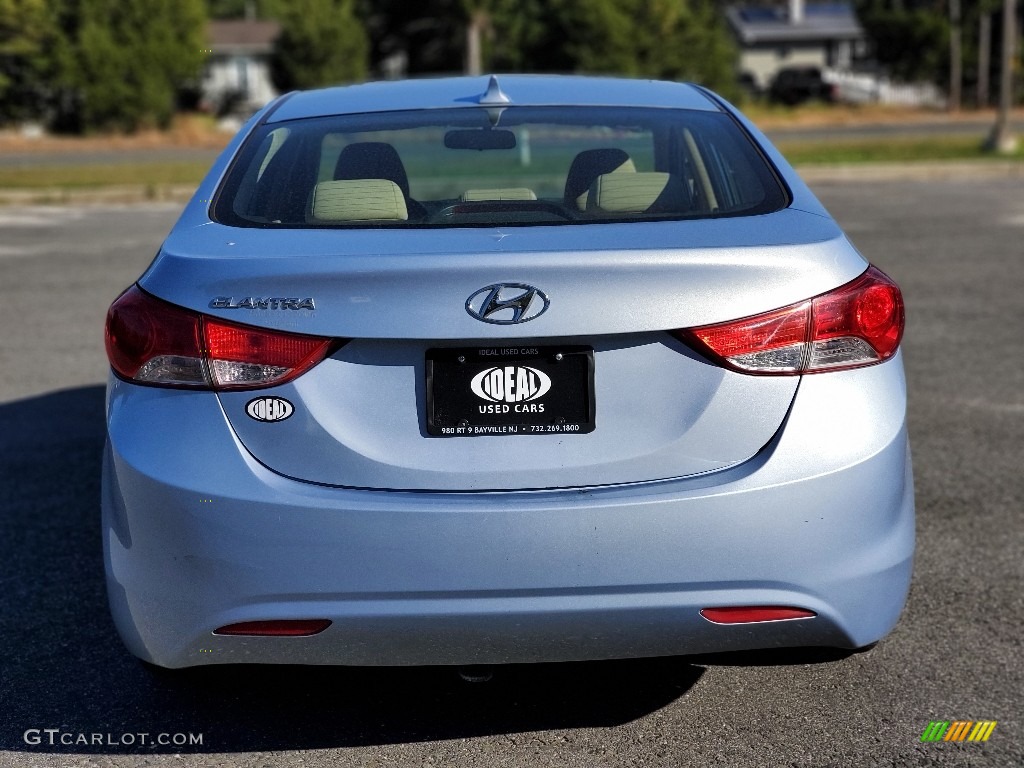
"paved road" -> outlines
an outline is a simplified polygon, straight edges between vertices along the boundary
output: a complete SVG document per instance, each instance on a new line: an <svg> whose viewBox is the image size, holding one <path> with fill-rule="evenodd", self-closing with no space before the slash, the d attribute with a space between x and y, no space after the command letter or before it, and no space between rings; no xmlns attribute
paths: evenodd
<svg viewBox="0 0 1024 768"><path fill-rule="evenodd" d="M822 185L817 189L862 250L903 284L910 312L906 351L919 516L919 554L907 613L894 633L868 654L777 653L508 668L490 684L469 686L443 670L209 669L174 680L153 678L123 652L105 612L97 519L98 479L103 424L101 323L107 303L144 268L175 215L173 208L0 210L0 606L0 766L442 766L727 766L731 768L775 766L1024 766L1022 629L1024 620L1024 197L1019 180L981 181ZM920 743L920 733L934 719L994 719L1000 723L986 744ZM24 743L25 730L51 728L69 736L99 734L108 744L49 745ZM202 734L202 746L138 746L138 733Z"/></svg>

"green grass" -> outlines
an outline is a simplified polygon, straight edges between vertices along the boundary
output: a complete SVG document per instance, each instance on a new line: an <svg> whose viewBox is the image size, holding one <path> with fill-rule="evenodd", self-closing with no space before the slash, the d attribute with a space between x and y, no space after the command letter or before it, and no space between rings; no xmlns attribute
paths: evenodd
<svg viewBox="0 0 1024 768"><path fill-rule="evenodd" d="M902 163L906 162L1000 159L1024 160L1024 152L1018 151L1015 155L1004 156L986 152L976 137L930 137L926 138L906 138L842 140L818 139L810 141L779 141L777 146L792 164Z"/></svg>
<svg viewBox="0 0 1024 768"><path fill-rule="evenodd" d="M210 167L205 161L160 161L108 164L43 165L34 167L0 167L0 189L47 190L69 190L125 186L140 186L148 190L174 185L196 186ZM1024 147L1014 155L1007 157L985 152L975 137L928 137L919 139L893 138L888 139L784 141L777 145L790 162L798 165L912 162L999 159L1024 160ZM552 173L555 163L541 152L530 168L522 168L512 161L496 171L493 186L517 186L522 176L550 176L555 187L561 183L563 171ZM432 171L427 161L417 162L419 158L410 157L410 176L416 176L418 171L428 178ZM465 170L468 176L481 173L479 157L467 157L467 169L453 168L456 172ZM458 194L462 187L452 178L452 194Z"/></svg>
<svg viewBox="0 0 1024 768"><path fill-rule="evenodd" d="M168 185L197 185L209 168L209 163L200 161L162 161L149 163L136 163L64 165L42 165L30 168L18 167L14 168L0 167L0 188L15 189L82 189L126 185L142 185L149 187Z"/></svg>

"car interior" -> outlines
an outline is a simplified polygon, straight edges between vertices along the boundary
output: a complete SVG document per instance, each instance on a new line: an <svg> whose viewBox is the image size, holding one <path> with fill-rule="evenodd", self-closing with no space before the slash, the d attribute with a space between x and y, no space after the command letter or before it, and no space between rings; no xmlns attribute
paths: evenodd
<svg viewBox="0 0 1024 768"><path fill-rule="evenodd" d="M573 152L571 131L561 124L544 134L544 126L495 131L487 127L453 130L443 134L403 129L367 131L297 130L287 124L267 131L242 177L235 180L230 215L241 226L440 226L559 223L716 216L755 208L767 198L759 172L732 139L698 133L688 128L621 131L619 141ZM579 129L583 146L616 131L587 125ZM410 181L409 155L416 169ZM431 145L443 135L443 146Z"/></svg>

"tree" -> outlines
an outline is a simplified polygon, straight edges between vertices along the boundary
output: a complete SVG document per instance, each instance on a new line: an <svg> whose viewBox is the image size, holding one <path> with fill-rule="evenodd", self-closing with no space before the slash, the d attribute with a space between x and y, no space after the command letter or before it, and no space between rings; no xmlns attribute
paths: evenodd
<svg viewBox="0 0 1024 768"><path fill-rule="evenodd" d="M564 16L562 24L566 50L575 64L574 69L587 72L610 73L666 79L696 81L727 93L734 90L736 53L722 15L712 0L560 0L559 5Z"/></svg>
<svg viewBox="0 0 1024 768"><path fill-rule="evenodd" d="M915 3L911 0L898 4L861 0L858 7L860 20L873 44L874 54L879 63L895 78L908 81L948 82L950 35L949 21L942 2Z"/></svg>
<svg viewBox="0 0 1024 768"><path fill-rule="evenodd" d="M470 49L479 39L483 71L564 72L577 71L694 80L728 91L734 87L735 50L722 13L713 0L423 0L415 5L407 0L374 0L372 10L367 6L369 26L373 32L376 57L382 57L403 49L407 54L411 73L460 71Z"/></svg>
<svg viewBox="0 0 1024 768"><path fill-rule="evenodd" d="M1002 28L1003 33L999 107L995 124L988 142L989 148L1003 154L1010 154L1016 151L1018 144L1010 129L1010 114L1014 99L1014 70L1016 66L1016 47L1018 40L1016 18L1017 0L1003 0Z"/></svg>
<svg viewBox="0 0 1024 768"><path fill-rule="evenodd" d="M51 73L53 59L49 55L56 30L51 22L46 0L0 0L0 122L37 118L42 114L48 93L46 82Z"/></svg>
<svg viewBox="0 0 1024 768"><path fill-rule="evenodd" d="M963 77L963 64L962 17L960 0L949 0L949 39L950 43L949 54L950 58L949 79L949 110L956 112L961 108Z"/></svg>
<svg viewBox="0 0 1024 768"><path fill-rule="evenodd" d="M173 3L156 0L81 0L61 5L60 23L64 31L64 41L57 53L62 71L59 80L64 89L62 109L65 126L83 130L111 128L130 131L146 125L167 126L176 109L179 88L198 75L204 56L206 15L202 0L177 0Z"/></svg>
<svg viewBox="0 0 1024 768"><path fill-rule="evenodd" d="M558 15L551 7L551 0L492 0L491 23L491 34L486 38L484 49L487 68L498 71L541 72L560 72L573 70L575 64L564 49L563 28Z"/></svg>
<svg viewBox="0 0 1024 768"><path fill-rule="evenodd" d="M275 13L279 13L279 8L287 5L291 0L207 0L207 11L210 18L215 19L227 19L250 18L266 19L274 17Z"/></svg>
<svg viewBox="0 0 1024 768"><path fill-rule="evenodd" d="M993 65L998 65L998 61L993 61L993 19L1002 0L978 0L965 5L964 25L965 37L964 62L965 81L974 83L975 103L976 107L987 107L990 101L990 94L993 72Z"/></svg>
<svg viewBox="0 0 1024 768"><path fill-rule="evenodd" d="M1000 6L1000 0L855 0L858 14L872 44L876 59L895 78L911 81L929 81L949 86L952 104L957 103L957 91L975 85L979 103L983 104L988 98L991 59L985 45L1000 30L991 28L992 15ZM957 43L957 25L964 32ZM950 58L959 55L959 62Z"/></svg>
<svg viewBox="0 0 1024 768"><path fill-rule="evenodd" d="M464 72L468 75L480 75L483 70L483 52L482 47L483 37L491 28L491 3L486 0L463 0L463 10L467 18L465 23Z"/></svg>
<svg viewBox="0 0 1024 768"><path fill-rule="evenodd" d="M293 0L288 3L281 3L274 15L281 24L282 30L276 44L273 60L273 75L276 86L282 90L302 89L364 79L367 73L369 44L363 27L354 11L354 0Z"/></svg>

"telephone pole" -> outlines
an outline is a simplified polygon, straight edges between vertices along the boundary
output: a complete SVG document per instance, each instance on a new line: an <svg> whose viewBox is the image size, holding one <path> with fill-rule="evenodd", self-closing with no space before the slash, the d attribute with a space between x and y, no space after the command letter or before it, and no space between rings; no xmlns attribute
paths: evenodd
<svg viewBox="0 0 1024 768"><path fill-rule="evenodd" d="M950 32L949 47L950 51L949 92L949 110L956 113L961 109L962 95L962 48L961 7L960 0L949 0Z"/></svg>
<svg viewBox="0 0 1024 768"><path fill-rule="evenodd" d="M987 143L988 149L1000 153L1011 153L1016 150L1017 142L1011 131L1010 119L1013 102L1015 49L1017 33L1016 26L1016 0L1004 0L1003 11L1003 36L999 102L997 119Z"/></svg>
<svg viewBox="0 0 1024 768"><path fill-rule="evenodd" d="M990 101L990 75L991 53L992 17L991 12L983 10L980 14L978 36L978 73L976 87L976 106L980 109L988 108Z"/></svg>

